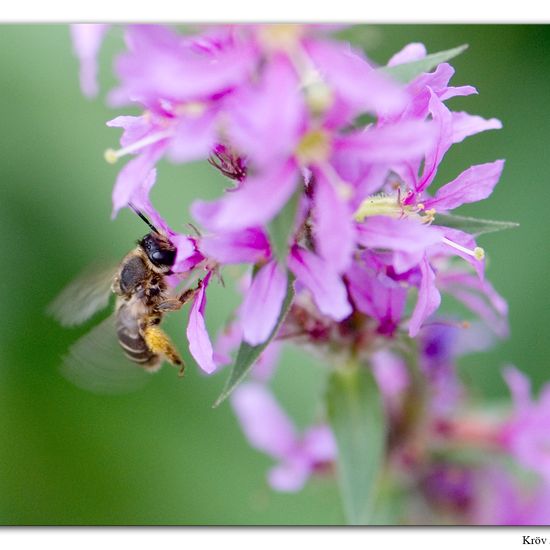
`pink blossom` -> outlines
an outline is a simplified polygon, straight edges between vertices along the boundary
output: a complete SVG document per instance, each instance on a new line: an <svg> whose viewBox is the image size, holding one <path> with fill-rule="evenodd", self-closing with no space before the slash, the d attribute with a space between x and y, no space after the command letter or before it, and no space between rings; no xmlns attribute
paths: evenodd
<svg viewBox="0 0 550 550"><path fill-rule="evenodd" d="M80 63L80 85L83 94L90 98L96 96L98 92L97 75L98 70L97 63L97 58L103 38L109 26L105 24L73 24L70 29L75 53L79 59Z"/></svg>
<svg viewBox="0 0 550 550"><path fill-rule="evenodd" d="M502 428L501 437L503 446L524 466L540 474L544 479L546 483L550 483L550 435L548 429L550 418L550 386L546 385L541 392L537 402L530 397L530 384L528 378L518 370L512 367L507 367L504 372L504 377L511 392L514 404L514 410L512 415Z"/></svg>
<svg viewBox="0 0 550 550"><path fill-rule="evenodd" d="M267 454L278 461L277 465L271 469L268 475L268 481L274 489L286 492L294 492L301 489L311 474L334 460L336 455L336 446L331 432L325 425L314 426L299 435L292 422L281 408L267 388L259 383L250 382L241 384L231 397L231 403L246 436L252 446L258 450Z"/></svg>
<svg viewBox="0 0 550 550"><path fill-rule="evenodd" d="M199 366L207 373L210 374L216 370L216 365L214 359L214 350L207 331L205 323L204 315L206 304L206 296L205 292L211 276L211 271L202 282L202 284L195 296L190 310L189 319L187 330L187 335L189 343L189 350Z"/></svg>

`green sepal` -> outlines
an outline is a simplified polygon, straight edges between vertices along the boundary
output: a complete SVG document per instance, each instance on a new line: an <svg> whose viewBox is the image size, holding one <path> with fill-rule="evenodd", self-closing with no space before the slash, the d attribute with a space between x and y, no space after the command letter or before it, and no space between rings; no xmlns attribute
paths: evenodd
<svg viewBox="0 0 550 550"><path fill-rule="evenodd" d="M474 236L478 236L487 233L495 232L503 230L515 228L520 225L516 222L488 220L472 217L461 216L450 214L436 214L433 224L460 230L468 233Z"/></svg>
<svg viewBox="0 0 550 550"><path fill-rule="evenodd" d="M421 59L414 61L393 66L385 66L378 69L382 73L402 83L409 83L415 78L423 73L429 72L440 64L449 60L457 56L466 50L469 45L465 44L455 48L428 55Z"/></svg>
<svg viewBox="0 0 550 550"><path fill-rule="evenodd" d="M276 336L280 329L284 320L290 309L294 295L294 277L289 271L287 274L287 290L276 325L266 341L256 346L252 346L243 341L240 346L238 351L237 356L223 390L213 406L214 408L219 406L235 389L244 379L254 364L261 354L269 344Z"/></svg>

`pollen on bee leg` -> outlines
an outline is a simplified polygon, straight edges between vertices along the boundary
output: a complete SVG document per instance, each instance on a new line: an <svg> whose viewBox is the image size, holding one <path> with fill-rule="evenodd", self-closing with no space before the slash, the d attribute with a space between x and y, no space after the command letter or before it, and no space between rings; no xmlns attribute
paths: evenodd
<svg viewBox="0 0 550 550"><path fill-rule="evenodd" d="M463 246L450 240L443 236L442 240L444 243L462 252L475 258L476 260L481 261L485 258L485 252L483 248L479 247L475 247L474 249L470 249Z"/></svg>

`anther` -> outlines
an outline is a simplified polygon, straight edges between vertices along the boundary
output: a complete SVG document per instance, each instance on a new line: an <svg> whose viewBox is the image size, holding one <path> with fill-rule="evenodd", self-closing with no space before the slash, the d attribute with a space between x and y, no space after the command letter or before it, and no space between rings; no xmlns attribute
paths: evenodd
<svg viewBox="0 0 550 550"><path fill-rule="evenodd" d="M140 140L126 147L116 150L109 148L104 153L105 160L110 164L116 163L118 159L128 154L134 153L147 146L162 140L172 135L172 129L151 134Z"/></svg>
<svg viewBox="0 0 550 550"><path fill-rule="evenodd" d="M117 152L114 149L110 148L106 150L105 149L104 155L105 161L110 164L114 164L117 162L118 158Z"/></svg>
<svg viewBox="0 0 550 550"><path fill-rule="evenodd" d="M480 247L476 247L475 249L474 247L474 255L476 259L480 261L484 259L485 255L484 249Z"/></svg>
<svg viewBox="0 0 550 550"><path fill-rule="evenodd" d="M318 82L313 82L304 86L304 91L307 104L312 113L317 115L325 112L329 109L333 102L334 97L331 89L322 81L316 81Z"/></svg>
<svg viewBox="0 0 550 550"><path fill-rule="evenodd" d="M303 136L296 149L295 153L301 164L306 165L315 163L318 164L325 163L329 158L331 150L331 145L328 133L322 129L310 131Z"/></svg>
<svg viewBox="0 0 550 550"><path fill-rule="evenodd" d="M476 247L472 250L467 248L444 237L442 239L444 243L464 253L473 257L477 260L480 261L484 259L485 255L484 249L480 247Z"/></svg>
<svg viewBox="0 0 550 550"><path fill-rule="evenodd" d="M191 118L197 118L203 115L207 108L207 105L203 102L195 101L191 101L184 104L178 106L175 110L176 114L189 116Z"/></svg>

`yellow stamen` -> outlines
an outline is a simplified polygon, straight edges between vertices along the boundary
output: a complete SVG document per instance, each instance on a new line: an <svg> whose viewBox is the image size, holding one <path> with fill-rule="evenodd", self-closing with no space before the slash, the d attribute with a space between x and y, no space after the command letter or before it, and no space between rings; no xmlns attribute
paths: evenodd
<svg viewBox="0 0 550 550"><path fill-rule="evenodd" d="M477 260L480 261L484 259L485 255L484 249L480 247L476 247L472 250L467 248L444 237L443 237L442 241L446 244L464 253L473 257Z"/></svg>
<svg viewBox="0 0 550 550"><path fill-rule="evenodd" d="M400 193L396 195L390 195L382 194L367 197L360 205L354 214L354 219L359 222L364 221L365 218L372 216L379 216L381 215L395 218L410 217L417 219L422 223L429 224L434 221L436 212L435 209L425 210L425 205L421 203L417 205L404 205L400 199Z"/></svg>
<svg viewBox="0 0 550 550"><path fill-rule="evenodd" d="M184 115L188 116L192 118L197 118L202 115L206 111L207 107L206 103L198 101L191 101L184 104L179 105L175 110L176 114L180 115Z"/></svg>
<svg viewBox="0 0 550 550"><path fill-rule="evenodd" d="M306 102L312 114L317 115L324 113L331 107L334 99L334 95L331 89L322 81L318 81L307 85L304 88Z"/></svg>
<svg viewBox="0 0 550 550"><path fill-rule="evenodd" d="M474 255L476 259L480 261L484 259L485 255L484 249L480 247L475 247L474 250Z"/></svg>
<svg viewBox="0 0 550 550"><path fill-rule="evenodd" d="M374 195L376 196L371 196L364 200L354 214L354 219L359 222L364 221L365 218L372 216L382 215L392 217L400 217L403 213L403 208L395 196L381 195Z"/></svg>
<svg viewBox="0 0 550 550"><path fill-rule="evenodd" d="M321 129L311 131L303 136L296 149L295 153L300 163L304 165L315 164L321 164L328 160L331 150L331 146L329 136L327 132Z"/></svg>
<svg viewBox="0 0 550 550"><path fill-rule="evenodd" d="M296 48L302 38L304 30L303 25L297 24L268 24L263 25L259 33L259 38L265 48L272 51L283 51L290 52Z"/></svg>
<svg viewBox="0 0 550 550"><path fill-rule="evenodd" d="M108 149L104 151L104 157L107 163L111 164L115 164L117 162L118 158L117 154L115 150L111 148Z"/></svg>
<svg viewBox="0 0 550 550"><path fill-rule="evenodd" d="M152 134L126 147L116 150L109 148L104 153L105 160L110 164L115 164L118 159L128 154L134 153L147 146L155 143L172 135L172 130L166 130Z"/></svg>
<svg viewBox="0 0 550 550"><path fill-rule="evenodd" d="M420 217L423 224L424 223L430 224L434 221L436 213L436 209L429 209L424 211L424 215ZM422 205L423 208L421 210L425 207Z"/></svg>

